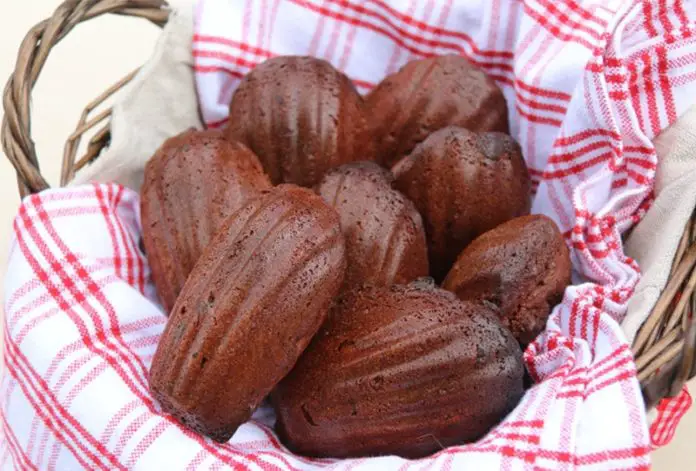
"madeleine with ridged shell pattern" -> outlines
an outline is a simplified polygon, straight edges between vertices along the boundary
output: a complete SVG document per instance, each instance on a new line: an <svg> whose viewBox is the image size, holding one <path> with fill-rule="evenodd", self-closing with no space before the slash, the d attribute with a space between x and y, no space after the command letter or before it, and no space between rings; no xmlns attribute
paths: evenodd
<svg viewBox="0 0 696 471"><path fill-rule="evenodd" d="M280 56L261 63L242 79L231 100L228 130L229 136L246 144L258 155L264 168L275 185L284 182L310 187L317 183L327 170L352 161L373 159L374 146L368 128L364 103L351 81L328 62L317 58L301 56Z"/></svg>
<svg viewBox="0 0 696 471"><path fill-rule="evenodd" d="M531 184L527 168L519 146L510 135L496 132L476 133L453 126L444 128L432 134L393 169L395 177L395 188L402 192L413 202L423 218L428 242L431 274L438 282L442 281L459 254L471 241L481 234L515 217L528 214L531 206Z"/></svg>
<svg viewBox="0 0 696 471"><path fill-rule="evenodd" d="M341 288L345 269L345 249L337 213L312 191L292 185L281 185L248 202L227 220L195 266L176 303L159 343L150 372L150 390L164 410L191 429L220 442L227 441L280 380L288 373L326 318L331 303Z"/></svg>
<svg viewBox="0 0 696 471"><path fill-rule="evenodd" d="M475 131L493 131L508 132L508 112L506 100L500 88L486 73L460 55L446 55L407 62L399 71L384 78L373 91L368 94L365 100L371 116L370 123L376 144L378 161L390 168L410 152L431 133L450 125L460 126Z"/></svg>
<svg viewBox="0 0 696 471"><path fill-rule="evenodd" d="M222 132L212 130L202 131L190 129L167 140L147 163L141 193L142 236L153 278L160 300L168 314L195 263L224 220L260 191L271 187L270 180L264 172L256 156L244 145L227 140Z"/></svg>
<svg viewBox="0 0 696 471"><path fill-rule="evenodd" d="M367 283L385 286L393 284L404 284L429 274L427 247L422 219L412 202L391 186L393 179L392 173L373 162L362 161L343 165L328 172L316 187L316 191L338 212L346 244L347 269L344 285L346 290Z"/></svg>
<svg viewBox="0 0 696 471"><path fill-rule="evenodd" d="M551 311L562 299L565 288L571 283L571 263L569 250L555 221L543 215L531 215L513 219L479 236L460 254L443 283L443 288L454 292L460 299L486 303L496 311L504 325L508 327L523 347L529 344L544 330Z"/></svg>
<svg viewBox="0 0 696 471"><path fill-rule="evenodd" d="M448 446L474 441L482 437L515 407L523 395L523 365L521 349L511 334L484 305L459 301L454 294L418 280L406 286L379 287L367 286L342 296L331 312L327 321L291 372L273 391L272 400L277 416L276 428L282 440L293 452L307 456L340 458L394 455L410 458L423 457Z"/></svg>

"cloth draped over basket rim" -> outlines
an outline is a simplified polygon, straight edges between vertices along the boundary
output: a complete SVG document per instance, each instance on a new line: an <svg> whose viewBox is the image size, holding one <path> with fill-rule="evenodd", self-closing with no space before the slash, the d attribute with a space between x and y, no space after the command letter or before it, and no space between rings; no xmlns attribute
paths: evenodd
<svg viewBox="0 0 696 471"><path fill-rule="evenodd" d="M641 325L647 326L634 337L639 348L634 347L639 368L639 376L647 405L652 408L662 397L679 394L685 379L694 375L693 342L696 337L689 311L693 303L694 267L696 260L696 246L692 245L694 233L690 219L696 197L685 184L669 192L671 178L663 179L661 188L658 168L658 182L652 207L645 208L642 220L627 238L627 249L641 263L640 248L657 240L669 240L660 251L660 273L650 280L644 273L645 289L653 293L643 298L634 308L648 312L655 307L647 321L634 323L628 337L634 336ZM5 103L6 115L2 130L3 148L18 170L20 189L25 192L36 192L45 188L45 182L38 178L38 165L29 133L28 91L34 83L50 47L80 21L110 10L144 17L158 24L164 24L167 11L160 9L162 1L141 1L100 2L72 1L60 7L52 20L35 28L22 46L22 51L32 51L18 62L17 69L6 90ZM89 181L100 181L109 174L99 174L99 169L114 169L114 157L129 146L119 149L118 130L119 118L123 119L121 126L127 126L136 107L133 100L138 96L137 87L145 87L143 78L157 73L157 64L169 60L168 66L185 68L192 64L192 58L183 56L166 58L166 52L159 47L155 56L138 74L129 90L110 112L104 112L89 120L89 114L98 103L90 105L66 149L63 178L65 183L78 173L71 185L77 185ZM689 168L685 150L696 140L687 123L694 123L692 110L683 115L675 125L654 141L660 157L674 155L674 159L664 160L664 166L673 165L663 175L680 175ZM191 95L183 94L182 109L187 109L187 118L182 119L171 128L158 129L159 134L135 145L136 154L131 162L135 165L124 173L122 168L117 171L124 185L136 188L140 185L138 169L162 139L190 126L200 127L196 102L185 99ZM112 121L99 131L89 146L87 155L75 163L78 138L110 115ZM674 194L691 197L691 203L679 206L686 212L677 215L676 220L665 221L664 210L678 204ZM654 229L656 221L671 227L686 227L681 237ZM669 280L665 278L664 260L675 260ZM43 37L38 53L33 47L44 32L50 32L53 36ZM114 92L126 84L135 75L130 75L114 87ZM174 96L165 83L161 96ZM154 123L153 116L140 116L145 122ZM189 73L188 85L193 89L192 78ZM177 79L186 81L183 71ZM640 371L649 372L640 378ZM177 54L183 49L173 48ZM642 292L640 284L635 292ZM173 79L171 87L178 86Z"/></svg>

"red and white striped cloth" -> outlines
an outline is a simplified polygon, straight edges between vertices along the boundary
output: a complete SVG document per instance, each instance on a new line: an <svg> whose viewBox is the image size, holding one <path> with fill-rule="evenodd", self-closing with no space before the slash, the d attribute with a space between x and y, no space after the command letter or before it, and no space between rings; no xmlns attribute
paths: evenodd
<svg viewBox="0 0 696 471"><path fill-rule="evenodd" d="M146 376L165 319L157 303L146 260L140 248L138 194L117 185L94 185L47 191L25 199L16 218L5 291L5 370L0 397L1 423L0 466L4 469L352 469L646 469L652 447L666 443L692 400L687 392L658 406L658 417L649 431L630 350L619 325L640 275L639 266L622 252L621 234L638 220L651 204L657 157L650 140L683 112L696 95L696 6L686 1L556 0L198 0L193 49L202 114L208 126L221 126L226 119L226 105L240 78L256 64L277 54L310 54L325 58L346 72L363 92L410 59L436 54L460 53L485 69L502 86L508 100L513 135L521 143L535 182L534 211L551 215L562 228L572 249L576 280L550 318L547 329L525 353L527 366L539 382L499 426L477 443L448 448L425 460L409 461L394 457L338 461L307 459L290 454L272 432L273 413L264 407L225 445L215 444L186 430L159 412L148 391Z"/></svg>

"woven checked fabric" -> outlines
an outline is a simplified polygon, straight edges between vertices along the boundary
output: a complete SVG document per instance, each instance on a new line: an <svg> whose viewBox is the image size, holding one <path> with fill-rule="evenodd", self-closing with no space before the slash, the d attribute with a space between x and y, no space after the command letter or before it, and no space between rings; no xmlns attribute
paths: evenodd
<svg viewBox="0 0 696 471"><path fill-rule="evenodd" d="M206 0L198 2L194 41L195 70L203 117L211 127L224 125L228 101L240 78L259 62L278 54L310 54L328 59L347 73L364 93L411 58L455 52L467 56L497 80L508 99L512 132L521 145L535 181L534 212L543 212L558 221L572 249L576 280L548 321L547 330L524 352L528 367L539 382L499 426L477 443L449 448L424 460L408 461L394 457L337 461L307 459L290 454L273 435L273 413L265 406L225 445L215 444L185 430L159 411L147 390L147 371L166 319L159 308L139 240L138 194L115 184L103 184L48 191L25 199L15 220L5 293L5 371L0 398L1 421L0 466L4 469L238 469L266 470L333 469L413 470L432 469L647 469L650 450L668 440L691 399L687 393L660 405L659 418L649 431L631 353L620 327L628 300L640 276L639 267L622 252L621 234L637 222L650 205L657 161L651 139L680 115L696 94L696 13L687 1L633 2L618 1L394 0Z"/></svg>

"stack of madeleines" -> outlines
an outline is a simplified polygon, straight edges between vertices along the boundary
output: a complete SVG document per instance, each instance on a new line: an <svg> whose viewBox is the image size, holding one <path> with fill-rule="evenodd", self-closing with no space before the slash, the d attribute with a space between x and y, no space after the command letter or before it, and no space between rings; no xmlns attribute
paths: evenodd
<svg viewBox="0 0 696 471"><path fill-rule="evenodd" d="M221 442L227 441L267 397L276 411L276 431L291 451L312 457L355 457L393 454L420 458L447 446L479 440L514 408L524 393L525 371L521 351L539 334L570 281L571 264L566 244L553 220L530 212L530 179L519 145L509 136L506 100L491 78L460 56L445 56L412 61L362 97L348 78L325 61L309 57L283 56L259 64L241 82L230 103L229 125L223 130L189 130L166 141L146 166L141 204L144 245L161 302L169 317L150 370L150 389L164 411L194 431Z"/></svg>

